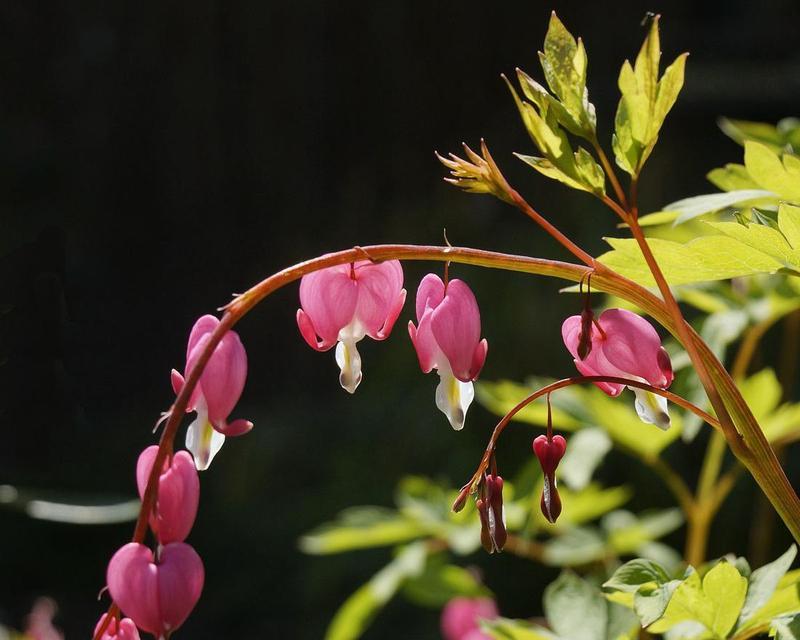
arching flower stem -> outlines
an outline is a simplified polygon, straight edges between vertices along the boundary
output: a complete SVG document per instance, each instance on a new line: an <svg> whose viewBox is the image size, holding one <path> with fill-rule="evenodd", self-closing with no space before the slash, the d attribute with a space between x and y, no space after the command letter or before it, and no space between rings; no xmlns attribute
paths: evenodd
<svg viewBox="0 0 800 640"><path fill-rule="evenodd" d="M577 376L559 380L537 390L523 399L508 412L495 426L480 462L469 483L474 490L485 472L495 451L498 440L507 426L516 415L520 411L536 400L544 396L549 397L552 392L574 385L599 382L603 382L626 385L642 389L661 396L674 403L692 412L716 429L720 429L720 425L718 420L698 407L682 397L669 391L652 386L644 382L611 376Z"/></svg>

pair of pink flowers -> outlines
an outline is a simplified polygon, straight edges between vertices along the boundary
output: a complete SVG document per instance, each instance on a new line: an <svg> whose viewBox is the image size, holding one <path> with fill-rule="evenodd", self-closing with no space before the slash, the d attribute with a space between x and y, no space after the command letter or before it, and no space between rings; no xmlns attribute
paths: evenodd
<svg viewBox="0 0 800 640"><path fill-rule="evenodd" d="M149 519L150 527L158 543L156 554L146 545L131 542L116 552L109 563L107 571L107 584L112 597L127 618L110 621L102 638L122 640L135 640L139 637L135 627L159 637L165 637L182 624L191 612L199 599L204 581L204 569L202 561L194 549L184 542L194 524L199 502L199 477L191 456L184 450L173 455L163 466L159 476L157 499ZM142 498L158 451L158 446L151 446L143 451L137 463L136 476L139 493Z"/></svg>
<svg viewBox="0 0 800 640"><path fill-rule="evenodd" d="M362 379L361 359L355 344L367 336L379 341L387 338L401 311L406 298L401 264L396 259L380 263L364 260L320 270L304 276L300 286L301 307L297 312L297 321L301 334L310 346L319 351L327 351L336 343L336 360L340 370L340 384L352 394ZM436 405L447 417L454 429L462 429L467 409L474 398L473 382L478 376L486 358L487 342L480 339L480 313L473 293L463 281L455 279L445 284L437 275L429 274L420 282L416 298L417 327L409 321L409 332L424 373L437 369L441 381L436 392Z"/></svg>

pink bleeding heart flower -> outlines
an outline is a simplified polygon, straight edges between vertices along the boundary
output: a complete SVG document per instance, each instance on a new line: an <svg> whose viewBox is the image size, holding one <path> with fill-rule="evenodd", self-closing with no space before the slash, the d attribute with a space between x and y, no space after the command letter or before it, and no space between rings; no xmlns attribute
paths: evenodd
<svg viewBox="0 0 800 640"><path fill-rule="evenodd" d="M160 544L164 545L173 542L181 542L185 540L192 528L197 512L199 501L199 478L192 458L186 451L180 451L173 456L171 462L165 461L160 477L156 504L150 518L150 526ZM154 445L147 448L141 453L137 463L136 476L139 494L142 499L159 447Z"/></svg>
<svg viewBox="0 0 800 640"><path fill-rule="evenodd" d="M566 450L566 439L560 435L556 435L549 438L545 435L540 435L534 439L532 447L543 471L543 489L540 501L540 507L543 514L550 523L555 523L562 510L562 504L558 491L555 473L558 465Z"/></svg>
<svg viewBox="0 0 800 640"><path fill-rule="evenodd" d="M29 615L26 617L25 633L25 637L31 640L64 640L64 636L62 632L53 625L53 620L58 611L58 607L56 603L53 599L46 597L41 597L36 600Z"/></svg>
<svg viewBox="0 0 800 640"><path fill-rule="evenodd" d="M444 640L489 640L489 636L480 631L479 623L481 619L491 620L498 617L499 613L495 602L489 598L477 598L457 597L450 600L445 606L442 611L440 623L441 631Z"/></svg>
<svg viewBox="0 0 800 640"><path fill-rule="evenodd" d="M562 337L566 346L572 355L577 369L584 375L591 376L595 375L610 376L632 379L663 389L669 387L674 377L669 356L662 346L660 338L652 325L639 315L628 310L615 308L606 310L591 325L591 347L584 359L579 357L579 348L583 334L581 316L577 315L567 318L562 325ZM666 430L670 423L666 399L641 389L631 388L636 396L635 406L639 416L644 422L653 424ZM597 386L610 396L618 396L626 385L606 382L595 382Z"/></svg>
<svg viewBox="0 0 800 640"><path fill-rule="evenodd" d="M507 540L507 532L505 524L505 514L502 493L504 483L502 477L492 474L486 474L481 489L482 496L476 500L476 504L481 524L481 544L488 553L498 553L503 549Z"/></svg>
<svg viewBox="0 0 800 640"><path fill-rule="evenodd" d="M303 276L300 286L300 298L301 308L297 310L296 318L300 333L309 345L318 351L326 351L336 345L336 361L340 368L340 385L349 392L354 393L362 378L361 359L355 344L367 336L375 340L386 340L405 302L406 292L403 288L403 269L398 259L377 263L365 260L327 268Z"/></svg>
<svg viewBox="0 0 800 640"><path fill-rule="evenodd" d="M450 280L446 286L436 274L427 274L421 282L416 295L416 312L418 327L409 321L408 330L423 372L428 373L435 368L440 378L436 393L436 405L447 417L455 431L463 428L466 412L474 397L473 381L477 378L484 364L488 348L487 340L480 338L481 329L479 309L474 294L464 282L458 279Z"/></svg>
<svg viewBox="0 0 800 640"><path fill-rule="evenodd" d="M137 628L130 618L124 618L120 620L116 618L112 618L106 627L104 632L99 638L99 640L140 640L140 636ZM104 613L98 622L95 628L94 635L96 636L99 629L104 625L108 614Z"/></svg>
<svg viewBox="0 0 800 640"><path fill-rule="evenodd" d="M228 418L239 399L243 390L247 374L247 356L238 334L229 330L216 347L205 368L187 406L187 412L196 411L197 417L187 430L186 447L192 452L197 470L205 470L224 443L226 436L237 436L249 432L254 426L250 421L239 419L229 423ZM196 321L191 331L187 347L185 374L191 371L213 332L219 324L219 319L210 315L204 315ZM173 368L171 376L172 386L177 395L184 385L184 377Z"/></svg>
<svg viewBox="0 0 800 640"><path fill-rule="evenodd" d="M107 583L111 596L126 616L132 619L137 627L158 637L164 637L182 625L195 606L201 594L204 582L204 569L201 559L192 547L184 543L170 543L161 548L158 561L154 560L153 553L147 546L133 542L125 545L116 552L109 563L107 571Z"/></svg>

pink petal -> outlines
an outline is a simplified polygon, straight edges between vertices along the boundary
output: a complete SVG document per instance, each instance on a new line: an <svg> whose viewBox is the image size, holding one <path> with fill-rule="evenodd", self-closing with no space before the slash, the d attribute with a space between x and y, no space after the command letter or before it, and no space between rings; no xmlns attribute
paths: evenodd
<svg viewBox="0 0 800 640"><path fill-rule="evenodd" d="M402 288L403 282L402 266L397 259L380 263L373 263L369 261L356 262L354 267L358 289L358 301L355 316L362 324L367 335L377 340L386 339L402 308L405 298L405 293Z"/></svg>
<svg viewBox="0 0 800 640"><path fill-rule="evenodd" d="M199 341L208 334L212 333L220 321L214 315L204 315L197 320L193 326L188 341L186 354L187 360ZM189 372L187 367L186 373Z"/></svg>
<svg viewBox="0 0 800 640"><path fill-rule="evenodd" d="M302 308L325 349L329 348L337 342L339 331L352 321L358 301L358 283L350 277L350 264L344 264L317 271L303 276L300 286L300 300ZM300 327L306 341L310 343L304 332L304 327Z"/></svg>
<svg viewBox="0 0 800 640"><path fill-rule="evenodd" d="M431 328L435 339L448 361L455 377L463 382L472 381L471 372L475 351L480 339L480 314L475 296L467 285L462 280L454 279L449 282L444 299L433 311L431 319Z"/></svg>
<svg viewBox="0 0 800 640"><path fill-rule="evenodd" d="M581 325L581 319L580 315L574 315L565 319L561 327L562 338L565 345L570 353L575 359L579 359L578 351L578 347L580 339Z"/></svg>
<svg viewBox="0 0 800 640"><path fill-rule="evenodd" d="M415 327L410 320L408 326L409 334L415 349L423 373L428 373L437 365L437 361L442 357L441 351L435 339L431 330L431 318L432 310L428 309L427 313L423 315L419 323L419 327Z"/></svg>
<svg viewBox="0 0 800 640"><path fill-rule="evenodd" d="M473 354L473 360L470 369L470 379L473 380L477 379L484 365L488 351L488 343L486 339L482 339L477 346Z"/></svg>
<svg viewBox="0 0 800 640"><path fill-rule="evenodd" d="M478 598L456 597L449 601L442 611L441 618L441 630L444 640L462 640L469 634L479 629L479 619L495 619L500 615L494 601L488 598Z"/></svg>
<svg viewBox="0 0 800 640"><path fill-rule="evenodd" d="M296 319L301 335L312 348L318 351L325 351L331 348L335 342L327 342L324 340L318 340L317 334L313 324L310 318L302 309L298 309L296 313Z"/></svg>
<svg viewBox="0 0 800 640"><path fill-rule="evenodd" d="M220 425L214 425L214 428L221 433L228 437L234 437L246 434L254 427L253 423L247 420L242 419L238 419L228 423L226 422Z"/></svg>
<svg viewBox="0 0 800 640"><path fill-rule="evenodd" d="M172 368L171 373L171 384L174 392L177 396L180 392L184 385L185 381L182 375L176 370ZM192 410L187 408L187 412Z"/></svg>
<svg viewBox="0 0 800 640"><path fill-rule="evenodd" d="M659 362L661 345L660 338L651 324L639 315L624 309L608 309L600 315L598 322L607 337L599 344L603 356L610 365L618 370L626 373L628 377L634 376L645 380L654 386L663 387L668 384L668 380Z"/></svg>
<svg viewBox="0 0 800 640"><path fill-rule="evenodd" d="M195 520L199 502L199 478L192 458L186 451L181 451L173 456L171 466L164 465L160 478L155 514L150 517L150 524L160 543L164 544L186 540ZM137 484L140 497L143 498L149 474L158 451L158 446L151 446L144 450L140 456L137 465Z"/></svg>
<svg viewBox="0 0 800 640"><path fill-rule="evenodd" d="M138 630L132 620L128 618L124 618L120 620L112 618L102 636L98 640L140 640L140 636ZM98 630L104 623L108 614L104 613L96 625L94 633L96 635Z"/></svg>
<svg viewBox="0 0 800 640"><path fill-rule="evenodd" d="M184 543L171 543L162 548L158 570L158 589L161 621L164 630L173 630L181 626L195 606L202 592L204 581L204 568L200 557L192 547Z"/></svg>
<svg viewBox="0 0 800 640"><path fill-rule="evenodd" d="M107 583L111 596L126 616L130 617L139 628L158 636L163 629L161 622L157 580L158 567L154 564L151 550L142 544L128 543L119 549L110 560L107 571Z"/></svg>
<svg viewBox="0 0 800 640"><path fill-rule="evenodd" d="M435 309L444 299L445 291L444 283L437 275L430 273L425 276L420 283L417 291L415 305L417 320L419 324L427 308Z"/></svg>
<svg viewBox="0 0 800 640"><path fill-rule="evenodd" d="M245 384L247 373L247 356L245 350L237 333L229 330L215 349L204 370L200 380L200 385L207 404L209 421L215 425L223 423L232 411L239 399Z"/></svg>
<svg viewBox="0 0 800 640"><path fill-rule="evenodd" d="M591 366L590 360L593 361L596 357L593 350L586 359L582 361L576 358L574 362L580 374L586 376L609 375L617 375L615 374L601 373ZM594 382L595 385L608 395L614 397L618 396L624 388L624 385L615 383L605 382Z"/></svg>

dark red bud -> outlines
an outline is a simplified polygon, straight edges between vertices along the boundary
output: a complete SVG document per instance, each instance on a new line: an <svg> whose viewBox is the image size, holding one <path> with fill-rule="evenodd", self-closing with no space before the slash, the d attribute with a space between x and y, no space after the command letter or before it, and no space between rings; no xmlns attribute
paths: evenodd
<svg viewBox="0 0 800 640"><path fill-rule="evenodd" d="M502 496L503 482L501 476L486 475L482 487L483 497L478 499L476 503L481 523L481 544L488 553L501 552L508 538L503 516L503 500Z"/></svg>
<svg viewBox="0 0 800 640"><path fill-rule="evenodd" d="M488 510L489 512L488 505L483 499L478 499L476 502L476 506L478 511L481 524L481 546L490 554L494 552L494 545L491 537Z"/></svg>
<svg viewBox="0 0 800 640"><path fill-rule="evenodd" d="M562 509L562 505L556 483L555 476L546 474L544 478L544 483L543 490L540 502L540 507L543 514L548 521L554 524L561 513Z"/></svg>
<svg viewBox="0 0 800 640"><path fill-rule="evenodd" d="M471 483L469 483L463 487L462 487L457 497L452 506L452 511L457 513L461 511L465 506L467 500L469 496L471 487Z"/></svg>
<svg viewBox="0 0 800 640"><path fill-rule="evenodd" d="M594 315L590 308L585 308L581 313L581 330L579 336L579 341L577 351L579 359L584 360L590 353L592 349L591 334Z"/></svg>
<svg viewBox="0 0 800 640"><path fill-rule="evenodd" d="M553 475L566 450L566 440L560 435L555 435L549 442L546 435L540 435L533 440L533 450L540 463L542 469L545 475Z"/></svg>

